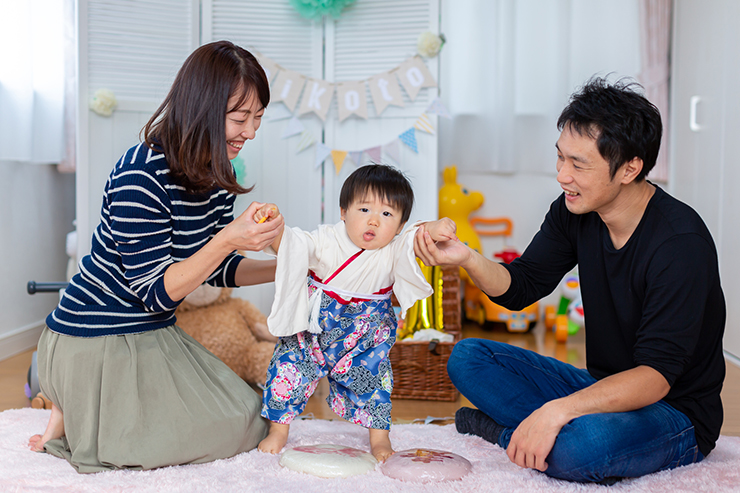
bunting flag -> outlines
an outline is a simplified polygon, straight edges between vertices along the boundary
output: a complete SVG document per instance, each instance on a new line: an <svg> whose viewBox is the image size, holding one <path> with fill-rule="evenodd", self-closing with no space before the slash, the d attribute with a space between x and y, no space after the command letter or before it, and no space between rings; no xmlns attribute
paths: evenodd
<svg viewBox="0 0 740 493"><path fill-rule="evenodd" d="M412 127L407 130L399 135L399 139L416 153L418 154L418 148L415 129Z"/></svg>
<svg viewBox="0 0 740 493"><path fill-rule="evenodd" d="M325 159L331 154L332 150L330 147L321 142L317 142L316 149L315 168L318 168Z"/></svg>
<svg viewBox="0 0 740 493"><path fill-rule="evenodd" d="M296 72L281 69L277 75L272 85L271 94L271 100L274 102L282 101L292 113L293 112L306 80L304 76Z"/></svg>
<svg viewBox="0 0 740 493"><path fill-rule="evenodd" d="M253 50L252 52L255 56L265 72L268 81L270 83L279 70L278 65L272 60L264 56L260 53Z"/></svg>
<svg viewBox="0 0 740 493"><path fill-rule="evenodd" d="M369 148L364 150L364 151L370 158L373 163L380 163L381 161L381 157L382 147L380 146L374 146L376 147Z"/></svg>
<svg viewBox="0 0 740 493"><path fill-rule="evenodd" d="M392 141L382 146L383 151L392 159L395 163L400 164L400 150L399 139L395 139Z"/></svg>
<svg viewBox="0 0 740 493"><path fill-rule="evenodd" d="M339 175L344 162L348 154L348 151L338 150L331 150L331 154L334 165L335 166L336 174Z"/></svg>
<svg viewBox="0 0 740 493"><path fill-rule="evenodd" d="M425 64L418 55L408 59L398 67L396 74L401 84L409 95L414 102L421 88L428 87L437 87L436 82Z"/></svg>
<svg viewBox="0 0 740 493"><path fill-rule="evenodd" d="M368 112L367 105L365 83L361 81L356 82L343 82L336 85L339 120L340 122L354 114L364 119L368 119Z"/></svg>
<svg viewBox="0 0 740 493"><path fill-rule="evenodd" d="M433 114L437 114L446 118L451 119L451 115L447 109L441 101L439 97L437 97L431 102L425 111L425 113Z"/></svg>
<svg viewBox="0 0 740 493"><path fill-rule="evenodd" d="M434 133L434 128L429 117L426 113L422 113L422 114L417 120L414 125L414 128L433 135Z"/></svg>
<svg viewBox="0 0 740 493"><path fill-rule="evenodd" d="M306 83L299 111L299 115L313 112L325 121L334 91L334 85L322 80L312 79L308 79Z"/></svg>
<svg viewBox="0 0 740 493"><path fill-rule="evenodd" d="M316 140L313 133L307 130L305 130L301 133L301 137L298 144L297 148L297 152L299 153L311 146L316 142Z"/></svg>
<svg viewBox="0 0 740 493"><path fill-rule="evenodd" d="M268 106L263 116L263 120L268 121L276 121L285 119L293 117L293 113L283 104L276 104Z"/></svg>
<svg viewBox="0 0 740 493"><path fill-rule="evenodd" d="M401 93L400 87L395 76L387 72L375 76L370 79L368 83L373 101L376 110L376 114L379 115L390 105L404 107L403 99Z"/></svg>
<svg viewBox="0 0 740 493"><path fill-rule="evenodd" d="M437 87L437 82L421 56L413 56L391 70L376 75L366 80L341 82L336 84L320 79L308 78L301 74L284 68L273 60L252 49L264 71L271 86L271 98L273 102L283 102L289 111L299 116L313 111L325 122L335 91L337 95L337 106L340 123L353 114L364 119L368 119L367 83L377 116L381 115L389 105L405 107L401 90L402 86L412 101L416 100L421 88ZM433 103L426 112L450 116L443 106L438 109ZM268 119L275 120L288 117L281 114L280 117L272 116ZM297 111L296 107L300 100L301 105Z"/></svg>
<svg viewBox="0 0 740 493"><path fill-rule="evenodd" d="M363 151L350 151L349 154L350 158L355 165L355 166L359 166L361 161L361 156Z"/></svg>
<svg viewBox="0 0 740 493"><path fill-rule="evenodd" d="M283 131L282 136L281 134L281 139L284 139L300 133L304 132L305 128L302 124L297 117L292 117Z"/></svg>

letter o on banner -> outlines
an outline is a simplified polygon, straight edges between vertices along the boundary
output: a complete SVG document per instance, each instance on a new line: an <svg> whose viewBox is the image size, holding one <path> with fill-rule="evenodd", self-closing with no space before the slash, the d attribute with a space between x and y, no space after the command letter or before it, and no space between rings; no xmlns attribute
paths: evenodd
<svg viewBox="0 0 740 493"><path fill-rule="evenodd" d="M406 77L408 81L412 86L417 87L421 87L425 80L425 78L421 71L416 67L410 67L406 72Z"/></svg>
<svg viewBox="0 0 740 493"><path fill-rule="evenodd" d="M347 91L344 96L344 100L345 106L348 110L353 112L359 109L360 105L360 99L358 91Z"/></svg>

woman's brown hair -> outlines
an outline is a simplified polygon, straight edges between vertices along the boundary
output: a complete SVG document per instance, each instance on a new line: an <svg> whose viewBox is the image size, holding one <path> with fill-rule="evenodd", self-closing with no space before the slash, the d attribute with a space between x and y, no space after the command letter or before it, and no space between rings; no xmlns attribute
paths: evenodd
<svg viewBox="0 0 740 493"><path fill-rule="evenodd" d="M242 106L253 94L257 96L263 107L267 107L270 98L268 81L264 71L254 56L246 50L228 41L217 41L198 47L187 59L179 71L167 96L143 129L144 139L148 146L165 154L173 180L193 193L207 192L217 186L235 194L247 193L254 187L244 188L238 183L226 150L225 122L227 113ZM233 108L227 108L229 98L241 91L241 95Z"/></svg>

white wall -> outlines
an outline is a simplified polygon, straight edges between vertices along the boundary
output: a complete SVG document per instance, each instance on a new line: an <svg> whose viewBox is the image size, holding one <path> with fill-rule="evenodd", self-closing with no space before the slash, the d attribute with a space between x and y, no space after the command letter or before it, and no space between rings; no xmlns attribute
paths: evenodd
<svg viewBox="0 0 740 493"><path fill-rule="evenodd" d="M29 280L40 282L65 282L68 257L65 252L66 234L73 229L74 207L74 175L59 174L54 165L33 165L10 162L0 162L0 274L0 360L35 346L46 317L54 308L59 298L55 293L38 293L32 296L26 293L26 285Z"/></svg>

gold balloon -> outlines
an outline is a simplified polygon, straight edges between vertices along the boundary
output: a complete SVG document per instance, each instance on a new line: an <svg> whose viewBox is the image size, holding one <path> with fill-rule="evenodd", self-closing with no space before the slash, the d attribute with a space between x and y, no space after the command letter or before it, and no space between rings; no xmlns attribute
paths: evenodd
<svg viewBox="0 0 740 493"><path fill-rule="evenodd" d="M432 328L439 330L443 330L443 311L442 307L443 293L443 287L442 270L439 266L430 267L425 265L418 258L417 261L425 278L429 282L433 289L433 294L427 298L422 300L418 300L413 306L408 309L405 316L403 329L398 332L398 339L404 339L410 337L419 330Z"/></svg>

